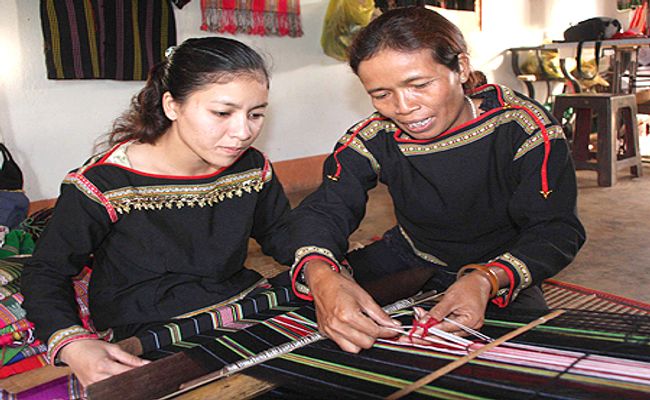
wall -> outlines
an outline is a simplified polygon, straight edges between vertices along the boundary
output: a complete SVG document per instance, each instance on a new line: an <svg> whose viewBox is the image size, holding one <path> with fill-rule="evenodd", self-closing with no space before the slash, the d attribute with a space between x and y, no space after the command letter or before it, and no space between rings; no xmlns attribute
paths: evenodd
<svg viewBox="0 0 650 400"><path fill-rule="evenodd" d="M31 200L55 197L61 180L67 171L79 165L91 154L94 141L110 128L112 120L126 108L132 95L142 86L141 82L95 81L47 81L43 53L38 0L0 0L0 134L24 170L27 194ZM361 86L345 65L322 54L319 41L327 0L301 0L304 35L300 38L285 38L241 36L237 37L266 55L272 65L271 106L264 133L256 145L276 161L287 160L326 153L330 151L335 141L349 125L371 112L372 108ZM523 89L510 72L507 48L539 44L544 38L561 39L563 30L571 24L595 15L615 15L615 0L602 0L570 2L563 0L483 0L483 30L468 27L467 34L474 66L487 74L490 81L502 83L517 89ZM188 37L208 35L200 30L200 0L194 0L176 13L179 42Z"/></svg>

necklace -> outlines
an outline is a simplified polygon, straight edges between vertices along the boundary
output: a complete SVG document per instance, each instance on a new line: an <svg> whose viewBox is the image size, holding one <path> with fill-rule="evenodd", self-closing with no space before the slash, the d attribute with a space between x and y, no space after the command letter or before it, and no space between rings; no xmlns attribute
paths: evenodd
<svg viewBox="0 0 650 400"><path fill-rule="evenodd" d="M472 116L472 120L477 118L478 114L477 109L475 105L472 100L468 96L464 96L465 100L469 103L471 111Z"/></svg>

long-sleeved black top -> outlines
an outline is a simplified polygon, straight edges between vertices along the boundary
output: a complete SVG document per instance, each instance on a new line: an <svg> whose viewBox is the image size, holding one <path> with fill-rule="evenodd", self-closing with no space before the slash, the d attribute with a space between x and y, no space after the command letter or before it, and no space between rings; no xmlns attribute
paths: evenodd
<svg viewBox="0 0 650 400"><path fill-rule="evenodd" d="M286 219L290 206L268 160L258 150L250 149L231 166L211 175L181 177L152 175L131 169L125 157L123 142L65 177L53 216L39 241L33 257L24 270L22 282L28 319L35 323L40 339L47 341L55 331L81 326L70 280L87 264L93 268L89 289L90 316L98 330L154 321L164 321L183 313L231 298L254 286L263 279L257 272L244 268L249 238L253 238L261 244L263 252L276 258L280 263L290 264L294 255L288 247ZM74 328L60 338L76 335Z"/></svg>
<svg viewBox="0 0 650 400"><path fill-rule="evenodd" d="M339 141L324 165L324 181L318 190L302 202L292 213L292 235L297 241L296 261L291 271L298 292L307 290L299 283L300 270L308 258L321 257L336 266L344 259L348 246L348 238L364 217L368 191L380 182L386 184L393 200L397 222L412 252L424 259L449 271L454 271L474 262L501 266L510 276L511 286L501 292L495 303L505 306L523 289L555 274L571 262L585 240L585 231L576 214L577 187L574 168L563 130L542 105L503 86L487 85L474 92L471 97L482 99L480 116L432 139L416 140L404 133L390 120L377 113L354 125Z"/></svg>

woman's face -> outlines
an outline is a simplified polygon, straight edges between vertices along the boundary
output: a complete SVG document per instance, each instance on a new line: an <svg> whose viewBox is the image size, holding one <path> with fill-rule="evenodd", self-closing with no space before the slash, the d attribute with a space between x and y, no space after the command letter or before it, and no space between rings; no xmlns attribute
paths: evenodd
<svg viewBox="0 0 650 400"><path fill-rule="evenodd" d="M216 169L229 166L251 146L261 131L267 106L268 96L267 82L261 75L251 74L242 74L229 81L211 83L194 92L182 103L176 102L168 92L163 97L163 105L166 114L172 121L172 125L167 134L175 135L177 160L197 171Z"/></svg>
<svg viewBox="0 0 650 400"><path fill-rule="evenodd" d="M455 72L433 60L430 50L424 49L412 52L403 52L387 48L380 51L371 58L360 63L358 69L358 75L363 85L371 97L374 107L383 115L391 119L404 131L416 139L431 139L457 125L471 119L471 110L465 101L462 83L467 80L469 72L469 59L463 54L459 56L460 72Z"/></svg>

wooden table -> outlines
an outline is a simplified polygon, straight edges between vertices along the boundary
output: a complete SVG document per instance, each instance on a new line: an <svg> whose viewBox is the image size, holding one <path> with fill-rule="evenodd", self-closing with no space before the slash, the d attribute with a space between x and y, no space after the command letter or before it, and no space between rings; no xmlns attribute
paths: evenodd
<svg viewBox="0 0 650 400"><path fill-rule="evenodd" d="M580 42L582 49L597 49L606 52L612 52L613 56L611 87L611 92L615 93L634 94L636 87L636 80L638 61L638 51L641 47L650 46L650 38L611 39L598 41L568 42L560 41L539 46L540 49L553 49L559 51L561 69L565 77L573 84L575 88L579 88L578 82L566 69L566 59L571 58L577 58L577 54ZM625 77L629 78L629 84L624 91L622 83Z"/></svg>

